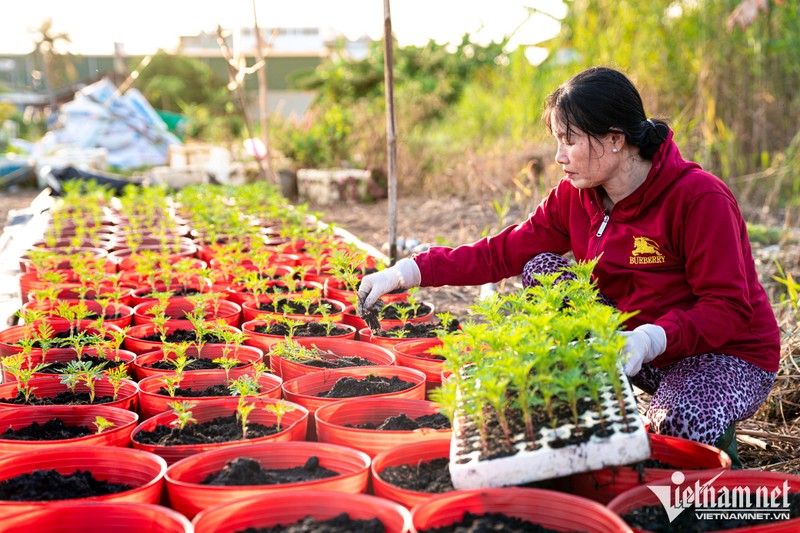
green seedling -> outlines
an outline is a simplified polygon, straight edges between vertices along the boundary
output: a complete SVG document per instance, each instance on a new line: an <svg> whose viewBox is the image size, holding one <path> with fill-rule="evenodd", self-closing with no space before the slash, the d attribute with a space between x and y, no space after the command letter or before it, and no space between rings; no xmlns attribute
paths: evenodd
<svg viewBox="0 0 800 533"><path fill-rule="evenodd" d="M276 433L282 430L281 422L284 416L289 413L294 411L296 408L284 400L281 399L264 407L265 411L272 413L276 416L276 425L275 423Z"/></svg>
<svg viewBox="0 0 800 533"><path fill-rule="evenodd" d="M115 423L108 420L101 416L96 416L96 417L93 423L96 429L96 434L102 434L105 430L113 428L115 425Z"/></svg>
<svg viewBox="0 0 800 533"><path fill-rule="evenodd" d="M14 376L17 383L17 389L24 397L26 403L30 403L30 401L33 396L33 392L38 387L31 386L30 381L34 374L50 366L50 363L40 363L31 367L23 354L15 354L2 359L3 370Z"/></svg>
<svg viewBox="0 0 800 533"><path fill-rule="evenodd" d="M170 424L175 427L179 430L183 430L186 426L198 422L192 415L191 409L197 405L196 402L172 401L167 404L172 410L176 417L176 419Z"/></svg>
<svg viewBox="0 0 800 533"><path fill-rule="evenodd" d="M121 364L106 371L105 375L112 387L113 391L113 400L117 400L120 388L125 380L130 378L125 364Z"/></svg>

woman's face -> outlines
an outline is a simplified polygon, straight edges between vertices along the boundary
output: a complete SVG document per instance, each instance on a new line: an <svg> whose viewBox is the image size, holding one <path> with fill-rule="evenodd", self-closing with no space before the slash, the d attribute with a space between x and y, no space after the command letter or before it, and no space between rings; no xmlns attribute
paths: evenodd
<svg viewBox="0 0 800 533"><path fill-rule="evenodd" d="M565 175L577 189L585 189L600 186L607 182L615 176L619 163L618 153L612 152L612 145L609 134L598 138L592 138L585 132L574 129L568 132L565 125L558 119L554 118L551 125L551 130L557 142L557 149L555 157L556 162L561 165Z"/></svg>

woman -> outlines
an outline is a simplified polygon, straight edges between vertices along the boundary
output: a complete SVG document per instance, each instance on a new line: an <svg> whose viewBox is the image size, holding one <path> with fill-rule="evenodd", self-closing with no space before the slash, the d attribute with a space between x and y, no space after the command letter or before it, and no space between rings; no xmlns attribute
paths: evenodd
<svg viewBox="0 0 800 533"><path fill-rule="evenodd" d="M578 261L600 257L594 273L599 290L622 311L640 311L628 323L625 372L638 387L653 395L647 414L655 432L727 447L720 437L732 438L734 422L752 416L767 397L779 365L780 338L776 320L756 272L744 220L732 193L721 180L702 170L698 164L683 160L666 123L646 117L638 90L623 74L611 68L592 67L574 76L547 98L543 119L557 142L556 160L566 175L526 221L469 245L454 248L435 247L363 279L359 291L363 309L369 309L381 295L401 287L483 284L522 274L524 284L531 285L533 273L558 271L569 263L561 256L571 250Z"/></svg>

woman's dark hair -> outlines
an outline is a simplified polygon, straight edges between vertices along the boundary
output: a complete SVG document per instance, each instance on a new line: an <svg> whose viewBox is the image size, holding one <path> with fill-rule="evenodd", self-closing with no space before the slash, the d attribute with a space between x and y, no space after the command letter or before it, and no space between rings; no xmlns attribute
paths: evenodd
<svg viewBox="0 0 800 533"><path fill-rule="evenodd" d="M641 156L646 159L651 159L661 144L667 139L669 128L663 120L649 119L645 114L640 94L631 81L619 71L606 67L591 67L573 76L546 98L543 119L548 129L552 132L552 121L555 117L564 124L568 136L577 129L595 138L611 132L619 132L624 134L627 142L639 147Z"/></svg>

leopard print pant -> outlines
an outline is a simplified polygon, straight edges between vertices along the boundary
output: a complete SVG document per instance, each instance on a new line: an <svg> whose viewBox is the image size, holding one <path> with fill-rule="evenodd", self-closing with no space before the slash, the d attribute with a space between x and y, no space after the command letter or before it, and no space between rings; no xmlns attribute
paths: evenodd
<svg viewBox="0 0 800 533"><path fill-rule="evenodd" d="M754 414L767 398L775 379L775 373L765 371L736 357L717 353L708 353L688 357L673 365L657 368L645 363L641 371L631 379L632 383L652 396L646 415L650 420L653 433L684 438L707 444L714 445L731 423L748 418ZM557 254L545 253L536 256L525 265L522 278L524 287L539 283L533 279L532 274L557 272L570 265L570 261ZM564 271L557 281L574 278L574 274ZM600 301L609 305L614 305L613 301L601 295Z"/></svg>

